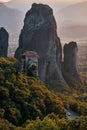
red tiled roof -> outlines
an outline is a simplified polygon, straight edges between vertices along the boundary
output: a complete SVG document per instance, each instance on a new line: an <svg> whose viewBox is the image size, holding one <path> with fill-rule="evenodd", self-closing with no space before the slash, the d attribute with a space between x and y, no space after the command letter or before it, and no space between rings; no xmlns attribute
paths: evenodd
<svg viewBox="0 0 87 130"><path fill-rule="evenodd" d="M31 57L37 57L38 59L39 56L37 52L33 51L27 51L23 53L22 56Z"/></svg>

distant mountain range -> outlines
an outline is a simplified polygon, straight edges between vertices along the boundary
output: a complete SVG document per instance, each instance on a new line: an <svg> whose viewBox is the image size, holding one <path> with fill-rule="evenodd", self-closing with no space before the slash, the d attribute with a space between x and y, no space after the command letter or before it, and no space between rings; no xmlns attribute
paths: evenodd
<svg viewBox="0 0 87 130"><path fill-rule="evenodd" d="M5 2L5 5L11 8L13 8L24 11L24 12L29 9L31 4L30 4L29 0L10 0L12 1Z"/></svg>
<svg viewBox="0 0 87 130"><path fill-rule="evenodd" d="M24 13L16 9L12 9L8 7L2 3L0 3L0 27L5 27L9 33L19 33L21 28L22 28L23 21L24 15Z"/></svg>
<svg viewBox="0 0 87 130"><path fill-rule="evenodd" d="M87 37L87 1L85 2L83 2L68 6L64 8L58 12L58 16L57 18L60 24L59 29L60 36L67 37L76 38L80 38Z"/></svg>
<svg viewBox="0 0 87 130"><path fill-rule="evenodd" d="M83 2L72 5L66 7L61 10L60 11L59 13L58 11L59 16L59 20L66 23L70 23L70 22L74 24L87 24L87 1L85 2Z"/></svg>

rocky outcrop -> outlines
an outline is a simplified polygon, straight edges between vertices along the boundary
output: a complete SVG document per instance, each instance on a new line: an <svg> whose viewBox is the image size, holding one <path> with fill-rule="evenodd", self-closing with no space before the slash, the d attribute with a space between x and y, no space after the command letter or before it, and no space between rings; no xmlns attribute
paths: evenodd
<svg viewBox="0 0 87 130"><path fill-rule="evenodd" d="M63 49L64 53L64 59L63 68L65 72L66 73L70 76L72 77L79 82L82 82L80 76L78 72L77 63L77 54L78 50L77 43L75 42L70 42L69 44L65 44L64 47L64 51Z"/></svg>
<svg viewBox="0 0 87 130"><path fill-rule="evenodd" d="M39 4L35 4L35 2L32 6L32 8L28 11L24 20L24 25L20 35L19 42L19 46L17 50L16 49L15 57L18 59L20 59L20 56L23 52L28 51L34 51L38 53L39 55L39 75L41 80L44 81L49 80L47 79L57 80L64 84L66 84L65 80L64 80L61 72L62 54L62 49L61 45L60 40L57 35L57 28L54 16L53 17L53 12L51 8L47 5Z"/></svg>
<svg viewBox="0 0 87 130"><path fill-rule="evenodd" d="M1 29L0 27L0 57L7 57L8 49L8 43L9 35L7 31L2 27Z"/></svg>

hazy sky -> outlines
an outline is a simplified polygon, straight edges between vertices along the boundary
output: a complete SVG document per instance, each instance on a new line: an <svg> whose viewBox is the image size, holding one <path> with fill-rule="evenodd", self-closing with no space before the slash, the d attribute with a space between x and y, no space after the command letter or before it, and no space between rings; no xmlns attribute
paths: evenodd
<svg viewBox="0 0 87 130"><path fill-rule="evenodd" d="M13 8L17 8L17 9L25 11L29 9L30 8L32 3L36 2L37 3L42 3L49 4L54 10L55 13L57 9L58 10L59 10L64 7L73 3L84 2L82 1L87 1L87 0L0 0L0 2L5 2L10 1L12 2L8 3L8 6Z"/></svg>
<svg viewBox="0 0 87 130"><path fill-rule="evenodd" d="M8 0L0 0L0 2L6 2L10 0Z"/></svg>
<svg viewBox="0 0 87 130"><path fill-rule="evenodd" d="M47 2L51 3L62 2L66 3L64 2L82 2L86 0L0 0L0 2L15 1L18 2L27 2L28 1L32 3L35 2L46 2L47 4Z"/></svg>

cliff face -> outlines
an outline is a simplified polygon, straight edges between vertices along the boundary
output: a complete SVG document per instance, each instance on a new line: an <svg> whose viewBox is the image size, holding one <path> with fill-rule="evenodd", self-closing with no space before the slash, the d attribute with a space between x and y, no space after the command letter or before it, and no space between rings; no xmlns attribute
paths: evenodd
<svg viewBox="0 0 87 130"><path fill-rule="evenodd" d="M7 57L8 47L8 43L9 35L7 31L2 27L1 29L0 27L0 57Z"/></svg>
<svg viewBox="0 0 87 130"><path fill-rule="evenodd" d="M19 38L19 46L17 50L16 51L15 56L17 59L21 59L20 58L21 53L25 52L26 50L35 51L39 54L39 75L41 80L44 81L48 80L49 78L51 80L55 79L65 84L65 80L64 80L61 72L62 54L62 49L61 45L60 40L57 35L57 28L54 16L53 17L53 12L51 8L49 6L41 4L33 4L31 9L28 11L24 20L24 25Z"/></svg>
<svg viewBox="0 0 87 130"><path fill-rule="evenodd" d="M77 43L75 42L70 42L69 44L65 44L64 47L64 51L63 49L64 53L64 61L63 66L65 73L67 73L71 76L76 80L79 82L82 82L80 76L78 72L77 63L77 54L78 50Z"/></svg>

